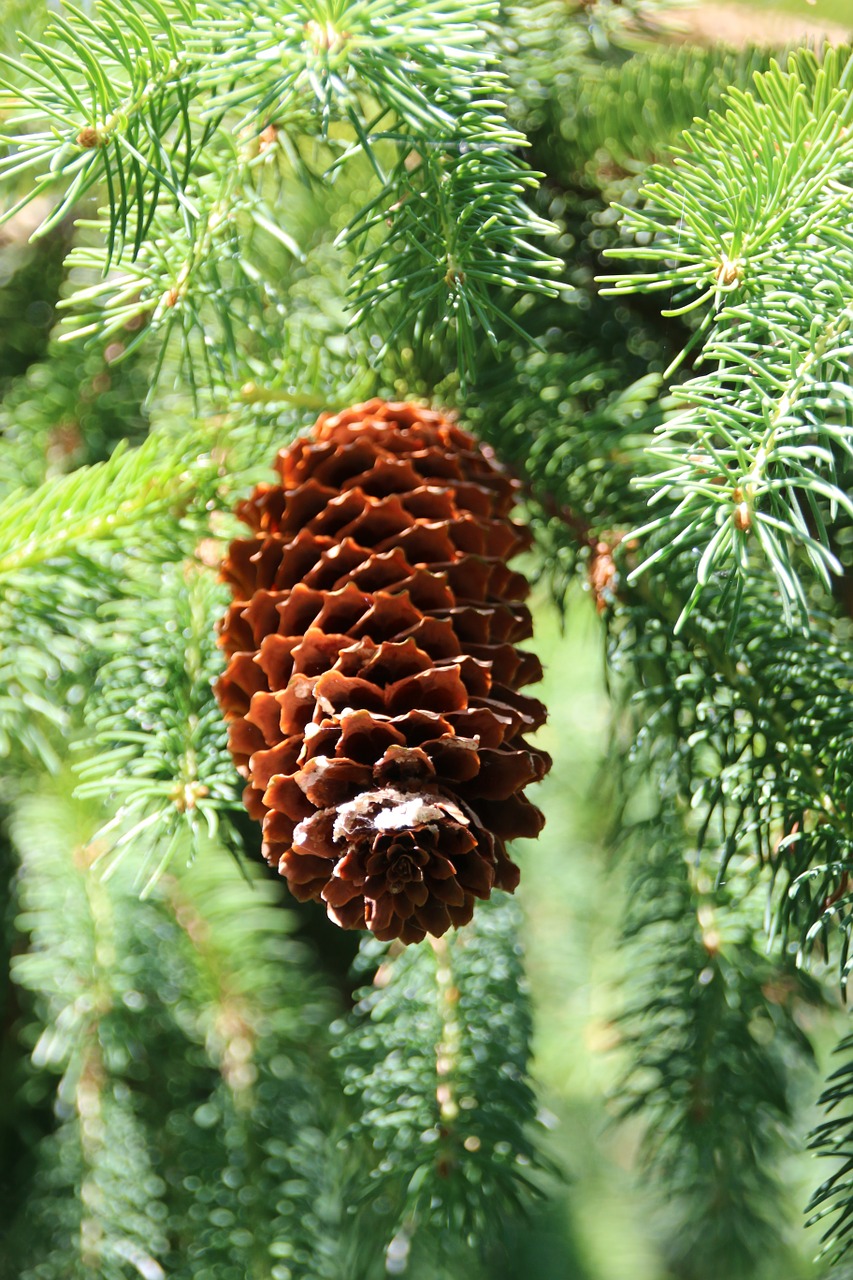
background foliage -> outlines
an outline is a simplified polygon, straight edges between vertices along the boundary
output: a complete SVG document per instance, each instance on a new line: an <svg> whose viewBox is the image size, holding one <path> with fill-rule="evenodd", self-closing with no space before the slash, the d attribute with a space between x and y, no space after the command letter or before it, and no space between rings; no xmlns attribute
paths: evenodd
<svg viewBox="0 0 853 1280"><path fill-rule="evenodd" d="M0 230L0 713L3 908L0 980L0 1276L24 1280L444 1276L665 1280L843 1276L850 1218L850 1042L840 998L851 962L850 289L850 57L846 47L820 53L691 43L689 10L647 0L542 0L499 10L486 0L238 6L230 0L147 0L130 13L109 1L77 11L4 7L4 222ZM519 475L538 546L529 561L551 718L541 738L558 762L541 789L550 822L539 844L523 849L520 898L494 900L459 934L402 952L336 932L312 906L296 907L258 861L259 833L244 816L210 682L220 668L213 625L225 602L214 568L236 526L230 510L283 443L317 414L378 393L455 405ZM818 1113L819 1076L837 1039L840 1049ZM798 1219L812 1193L813 1227Z"/></svg>

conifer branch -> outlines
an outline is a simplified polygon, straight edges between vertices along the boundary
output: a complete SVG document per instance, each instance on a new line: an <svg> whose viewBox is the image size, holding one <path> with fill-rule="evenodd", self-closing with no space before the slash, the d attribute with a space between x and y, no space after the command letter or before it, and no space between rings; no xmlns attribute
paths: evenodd
<svg viewBox="0 0 853 1280"><path fill-rule="evenodd" d="M754 1275L765 1253L779 1244L779 1223L789 1216L775 1166L782 1147L790 1145L794 1082L812 1056L811 1046L796 1021L797 1001L815 999L814 987L782 961L762 955L758 943L761 915L742 894L739 903L688 866L683 833L674 814L663 812L633 830L629 838L640 856L635 864L626 931L629 1005L621 1020L631 1061L617 1092L620 1115L639 1115L646 1123L642 1156L668 1210L671 1263L680 1276L715 1274L748 1278Z"/></svg>
<svg viewBox="0 0 853 1280"><path fill-rule="evenodd" d="M162 438L155 435L134 451L120 445L108 461L81 468L67 476L47 481L35 491L11 493L0 505L0 581L16 578L54 561L78 555L90 556L98 547L117 543L126 547L135 530L149 544L153 536L150 522L162 515L174 517L197 494L205 476L215 474L215 467L209 458L194 456L184 448L165 447Z"/></svg>
<svg viewBox="0 0 853 1280"><path fill-rule="evenodd" d="M826 1222L822 1239L822 1256L836 1264L846 1255L851 1245L853 1190L853 1147L853 1118L849 1112L853 1083L850 1061L853 1038L847 1034L838 1044L834 1052L842 1058L842 1065L830 1074L819 1102L828 1117L816 1127L811 1136L810 1147L821 1157L840 1161L828 1178L817 1188L808 1207L808 1226Z"/></svg>
<svg viewBox="0 0 853 1280"><path fill-rule="evenodd" d="M240 865L221 848L211 847L187 869L177 865L164 875L154 896L163 898L189 945L196 972L191 1001L192 1034L217 1072L200 1127L190 1109L190 1125L175 1126L169 1193L177 1259L189 1252L204 1266L238 1258L246 1273L275 1274L276 1267L298 1267L322 1280L337 1280L345 1268L340 1250L339 1157L335 1149L337 1101L334 1077L328 1065L328 1022L336 1006L312 955L291 936L295 922L282 901L282 890L253 864ZM187 1210L198 1198L206 1206L204 1218ZM232 1232L222 1233L222 1215L231 1219Z"/></svg>
<svg viewBox="0 0 853 1280"><path fill-rule="evenodd" d="M83 848L71 849L68 835L80 822L81 815L55 796L52 817L45 820L43 799L19 807L12 832L23 859L21 886L23 915L19 926L31 933L31 952L19 957L13 969L14 978L36 994L42 1030L33 1050L34 1064L61 1073L57 1102L59 1129L40 1144L41 1168L28 1209L29 1231L38 1223L36 1255L42 1254L42 1266L22 1271L28 1280L41 1273L54 1276L92 1270L112 1280L124 1280L128 1263L156 1280L165 1276L159 1261L166 1249L158 1179L153 1176L148 1149L133 1099L120 1081L122 1051L109 1033L121 1021L122 995L133 989L128 970L116 967L116 947L120 926L115 917L115 903L104 886L89 874ZM51 1208L58 1198L68 1201L58 1216Z"/></svg>
<svg viewBox="0 0 853 1280"><path fill-rule="evenodd" d="M361 968L379 964L372 986L361 991L356 1018L340 1045L346 1092L357 1100L358 1112L351 1136L369 1140L378 1159L365 1183L363 1166L358 1170L354 1204L361 1209L382 1196L390 1208L381 1226L386 1235L389 1265L400 1266L409 1256L458 1258L461 1241L469 1239L488 1245L503 1214L512 1217L538 1188L536 1174L546 1164L532 1137L536 1105L527 1078L531 1024L517 943L518 911L511 899L497 898L481 906L472 924L432 948L418 947L390 956L373 941L362 944Z"/></svg>
<svg viewBox="0 0 853 1280"><path fill-rule="evenodd" d="M79 576L69 571L60 587L54 576L28 575L26 592L8 582L0 598L0 753L8 777L39 764L54 773L60 769L74 720L74 710L68 698L69 691L91 668L91 613L103 596L100 587L79 581Z"/></svg>
<svg viewBox="0 0 853 1280"><path fill-rule="evenodd" d="M143 316L164 342L176 329L186 356L188 335L198 329L203 339L194 355L205 360L209 336L202 301L210 295L220 331L211 351L234 363L233 305L245 304L247 325L276 305L276 280L251 243L259 230L298 257L293 236L272 212L268 161L292 180L313 176L301 155L305 141L319 143L329 169L359 155L371 165L381 190L357 213L343 241L371 242L353 271L352 305L358 318L380 299L392 298L389 342L410 317L412 298L421 323L454 326L464 375L470 377L474 327L492 332L491 318L503 307L496 291L510 288L552 293L553 260L528 242L545 228L520 200L537 179L515 155L526 139L507 125L501 100L503 85L485 37L497 11L492 0L461 6L441 0L417 7L377 0L327 8L311 0L285 12L272 2L253 7L251 16L230 0L156 0L132 16L110 0L100 0L91 18L69 5L42 41L25 40L22 60L4 59L20 86L7 82L12 120L0 177L31 182L6 216L58 187L62 196L38 230L48 232L93 186L107 194L107 214L95 225L100 243L79 253L76 263L99 270L101 278L71 301L89 308L75 334L107 333ZM224 236L232 242L225 280L217 279L211 239Z"/></svg>
<svg viewBox="0 0 853 1280"><path fill-rule="evenodd" d="M827 50L821 65L811 52L791 56L786 74L777 66L756 77L753 94L730 90L727 111L686 136L672 172L652 171L643 185L644 207L625 212L624 227L635 243L613 254L662 264L649 274L612 277L613 292L669 291L673 302L666 314L705 311L689 345L703 341L701 361L709 370L675 391L676 401L686 406L663 426L653 453L667 468L643 480L665 512L634 531L639 536L666 529L668 534L635 569L635 575L687 543L699 547L698 588L716 581L724 568L743 581L762 559L773 570L788 621L807 622L808 606L799 566L802 561L827 584L841 571L828 530L852 512L843 476L851 457L851 400L846 385L851 314L847 300L853 275L853 260L845 210L849 200L851 64L841 50Z"/></svg>
<svg viewBox="0 0 853 1280"><path fill-rule="evenodd" d="M215 489L218 464L187 442L180 447L155 435L135 450L119 446L110 459L46 482L33 491L13 491L0 506L0 756L37 759L54 771L59 768L64 742L71 733L75 715L68 697L78 681L91 679L100 638L93 619L97 608L116 587L117 553L121 553L121 573L127 573L129 552L144 553L149 561L169 560L186 536L179 525L193 505L203 510L207 496Z"/></svg>
<svg viewBox="0 0 853 1280"><path fill-rule="evenodd" d="M124 344L93 345L85 354L51 341L46 351L11 382L0 404L0 431L3 446L0 455L0 501L32 490L47 479L55 479L79 467L106 460L122 440L131 446L141 443L150 426L140 407L148 391L148 368L139 358L114 361ZM25 282L15 277L13 285L24 293L19 305L30 295Z"/></svg>
<svg viewBox="0 0 853 1280"><path fill-rule="evenodd" d="M107 798L114 812L97 837L111 862L107 874L125 859L136 865L136 877L145 894L150 893L167 866L181 854L190 862L200 847L218 836L228 842L229 830L225 817L237 802L234 772L211 683L220 666L215 643L215 620L223 609L223 592L207 571L192 562L174 565L136 581L137 590L105 611L100 651L103 657L94 694L87 706L88 733L78 745L89 756L80 766L79 795Z"/></svg>
<svg viewBox="0 0 853 1280"><path fill-rule="evenodd" d="M633 697L637 746L653 750L662 785L678 795L691 814L690 828L698 849L714 853L718 882L750 891L762 864L771 867L775 889L767 908L771 932L796 939L802 963L820 946L827 957L836 948L842 989L846 988L853 962L850 957L853 925L847 868L853 865L853 830L845 801L851 746L845 694L853 675L853 652L832 630L828 618L816 618L809 637L792 637L778 616L774 592L750 597L750 626L741 623L736 645L723 620L691 617L679 637L672 634L690 583L683 583L680 593L665 591L663 582L651 575L624 591L624 603L614 611L610 658L614 674L626 678Z"/></svg>
<svg viewBox="0 0 853 1280"><path fill-rule="evenodd" d="M15 960L14 979L33 996L26 1013L36 1070L59 1076L57 1131L37 1145L35 1174L8 1240L8 1259L27 1280L57 1280L90 1272L112 1280L240 1269L242 1274L272 1274L283 1258L324 1280L339 1280L340 1260L328 1242L335 1235L330 1122L319 1106L323 1030L330 1013L329 995L302 948L288 937L292 917L281 908L278 888L226 856L225 850L164 878L150 899L140 902L130 866L106 880L91 869L93 813L66 800L56 784L17 807L13 833L22 858L20 928L29 934L29 950Z"/></svg>
<svg viewBox="0 0 853 1280"><path fill-rule="evenodd" d="M846 635L836 632L829 598L813 606L809 636L790 632L781 616L772 577L754 571L748 583L748 606L735 629L729 617L686 609L695 588L695 557L685 552L631 580L637 554L627 536L632 521L639 522L641 496L631 490L631 481L643 471L648 429L661 409L648 401L656 389L651 378L605 400L593 399L595 384L613 377L586 352L574 352L564 340L562 351L511 359L515 378L481 385L489 399L476 411L479 430L523 475L555 596L564 601L568 586L581 572L609 626L611 677L634 696L632 724L640 742L653 743L661 784L673 789L692 813L692 839L714 856L720 879L736 877L746 891L760 865L771 865L777 878L771 912L776 927L799 944L802 961L818 947L835 951L843 986L850 972L853 923L847 873L853 866L853 834L847 804L850 740L847 698L853 675L853 656ZM559 388L560 409L551 408Z"/></svg>
<svg viewBox="0 0 853 1280"><path fill-rule="evenodd" d="M680 989L686 1027L700 1000L691 982L709 961L696 936L696 904L683 901L668 882L680 867L689 888L687 869L681 863L686 842L704 871L708 899L728 902L722 918L739 919L732 906L742 894L754 900L749 936L758 939L761 898L767 893L771 931L798 942L801 963L835 957L844 987L853 966L853 836L847 804L852 752L848 708L853 659L846 631L837 627L828 597L812 609L808 636L785 627L771 576L754 571L747 582L738 626L698 605L676 629L695 584L695 560L684 553L628 583L635 553L621 536L638 514L627 482L643 469L642 398L585 406L584 359L566 351L515 363L515 378L481 415L481 429L505 455L513 456L527 481L559 599L576 575L595 572L597 543L609 547L610 573L592 584L610 631L610 679L626 704L625 750L642 761L642 771L686 818L658 864L651 844L661 836L658 820L637 832L649 895L636 894L640 916L649 908L637 939L650 967L648 999L657 999L665 981ZM659 1084L636 1105L661 1105L648 1141L662 1143L672 1160L689 1159L689 1129L667 1128L686 1103ZM765 1224L740 1239L769 1238L772 1225L764 1216L765 1191L730 1202L731 1216L714 1213L713 1248L737 1245L737 1223L753 1211ZM757 1000L765 965L748 941L729 950L730 981L745 982ZM720 1060L751 1045L734 1014L717 1028ZM850 1201L844 1171L822 1188L816 1209L845 1213ZM660 1027L643 1003L633 1025L639 1051L655 1055ZM684 1208L696 1221L707 1248L711 1217L689 1193L699 1185L693 1169L683 1174ZM774 1021L788 1022L790 991L804 979L789 974L780 989L785 1001L769 1010ZM847 1129L843 1115L825 1142L827 1154L845 1150ZM671 1082L678 1079L671 1053L661 1055L661 1070ZM534 431L534 447L521 448L520 422ZM563 397L558 414L546 403L557 385ZM660 1020L668 1019L675 1002L670 998L660 1004ZM678 936L694 957L690 978ZM769 867L775 883L771 892L761 865ZM743 1073L759 1090L758 1070ZM769 1079L781 1080L778 1063Z"/></svg>

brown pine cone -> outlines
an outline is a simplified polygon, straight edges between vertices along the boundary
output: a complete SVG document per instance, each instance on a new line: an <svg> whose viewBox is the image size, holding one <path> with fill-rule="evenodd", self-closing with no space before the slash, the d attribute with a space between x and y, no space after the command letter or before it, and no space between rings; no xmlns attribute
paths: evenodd
<svg viewBox="0 0 853 1280"><path fill-rule="evenodd" d="M376 400L320 419L311 432L280 452L276 464L281 484L261 484L237 510L254 535L233 542L222 569L236 599L222 623L221 641L230 661L217 687L238 769L248 781L244 796L249 813L263 821L264 855L285 876L296 898L323 900L332 919L344 928L369 928L380 938L415 942L471 920L475 898L488 898L493 886L513 892L519 875L504 842L540 832L543 816L521 793L526 783L541 778L552 762L522 736L544 723L544 707L517 689L542 677L538 658L514 647L532 633L525 578L507 568L506 560L530 544L529 532L509 519L515 487L488 450L438 411Z"/></svg>

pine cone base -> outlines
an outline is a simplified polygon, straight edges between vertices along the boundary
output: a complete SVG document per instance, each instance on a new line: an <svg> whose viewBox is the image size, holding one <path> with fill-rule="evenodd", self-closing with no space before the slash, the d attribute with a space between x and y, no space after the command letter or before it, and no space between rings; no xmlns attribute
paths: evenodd
<svg viewBox="0 0 853 1280"><path fill-rule="evenodd" d="M493 887L514 891L520 873L507 854L506 841L539 832L543 817L522 792L548 770L551 759L524 739L545 721L543 705L518 690L542 677L538 658L516 647L532 633L525 578L507 567L507 559L530 544L529 532L509 518L516 486L486 448L438 411L375 400L334 415L327 414L277 457L280 484L262 484L237 510L253 535L233 542L222 570L236 597L221 625L221 642L230 661L215 690L229 725L229 746L245 780L247 810L262 822L264 855L286 879L296 899L323 901L331 919L344 928L370 929L378 938L416 942L470 921L476 899L488 898Z"/></svg>

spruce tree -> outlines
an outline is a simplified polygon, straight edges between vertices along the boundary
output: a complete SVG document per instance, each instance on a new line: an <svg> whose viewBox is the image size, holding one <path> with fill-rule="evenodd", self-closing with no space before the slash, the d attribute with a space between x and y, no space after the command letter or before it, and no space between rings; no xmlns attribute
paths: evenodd
<svg viewBox="0 0 853 1280"><path fill-rule="evenodd" d="M530 5L390 0L143 0L133 8L98 0L35 14L14 3L4 18L0 328L0 863L7 892L0 921L0 1276L29 1280L427 1277L604 1276L562 1212L573 1132L555 1140L537 1094L534 1034L553 1011L531 1005L523 952L543 894L558 897L578 832L503 852L503 834L534 833L521 786L546 772L544 748L519 736L541 717L521 686L538 668L516 645L528 623L521 576L498 569L508 475L534 541L524 558L537 628L556 610L594 630L603 654L612 722L590 806L612 852L600 925L616 948L607 1011L613 1117L636 1147L633 1177L652 1183L654 1280L846 1275L853 1208L853 1044L840 1011L850 969L851 905L851 359L853 60L847 48L736 51L683 44L660 0L535 0ZM218 642L250 624L228 608L245 538L235 508L266 536L282 514L271 462L318 418L376 402L421 421L452 411L487 452L446 424L444 469L398 482L412 451L382 464L402 525L372 534L370 563L325 573L350 553L334 466L287 537L320 538L315 562L287 552L287 590L338 617L337 647L381 668L386 634L340 611L342 594L403 554L406 494L427 492L432 543L405 584L416 640L394 641L396 718L327 701L337 734L387 734L381 786L405 809L407 770L453 770L454 808L410 818L409 828L465 826L499 888L433 881L428 928L390 928L290 871L287 885L263 859L276 840L296 841L315 809L330 814L327 845L357 816L366 765L358 750L318 755L333 729L294 719L301 746L314 736L312 780L280 785L281 805L262 800L260 726L222 692L233 675ZM251 650L264 667L272 578L255 556ZM558 698L548 733L557 763L598 749L566 740ZM796 1222L807 1144L827 1163L809 1163L811 1235ZM841 1041L819 1104L813 1064L833 1035ZM469 605L476 558L493 566L478 609ZM475 507L438 509L467 485ZM440 649L455 626L463 648Z"/></svg>

